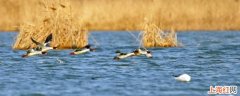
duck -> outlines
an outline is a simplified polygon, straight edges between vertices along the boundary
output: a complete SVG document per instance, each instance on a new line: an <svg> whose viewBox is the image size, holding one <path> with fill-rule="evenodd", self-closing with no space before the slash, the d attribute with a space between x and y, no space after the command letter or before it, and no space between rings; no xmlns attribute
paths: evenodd
<svg viewBox="0 0 240 96"><path fill-rule="evenodd" d="M76 49L72 52L69 54L72 55L83 54L88 52L95 51L95 48L91 48L91 45L87 45L82 48L78 48Z"/></svg>
<svg viewBox="0 0 240 96"><path fill-rule="evenodd" d="M27 53L21 56L24 58L36 55L45 54L47 53L45 52L44 52L40 50L39 50L36 48L32 49L30 49L25 52Z"/></svg>
<svg viewBox="0 0 240 96"><path fill-rule="evenodd" d="M123 53L118 50L114 53L118 53L116 54L118 55L113 58L114 60L118 60L126 58L131 57L135 55L136 54L132 52L130 53Z"/></svg>
<svg viewBox="0 0 240 96"><path fill-rule="evenodd" d="M52 41L52 34L51 34L49 35L48 35L44 43L42 43L38 42L31 37L31 41L35 44L37 45L37 47L30 49L26 51L26 54L22 55L23 58L36 55L45 54L46 54L48 50L52 49L56 49L56 47L51 47L49 46L51 41Z"/></svg>
<svg viewBox="0 0 240 96"><path fill-rule="evenodd" d="M146 55L145 53L146 57L151 58L153 58L152 52L150 51L146 51Z"/></svg>
<svg viewBox="0 0 240 96"><path fill-rule="evenodd" d="M142 54L146 56L148 58L152 58L153 56L152 57L152 52L148 50L142 50L141 53Z"/></svg>
<svg viewBox="0 0 240 96"><path fill-rule="evenodd" d="M148 58L152 58L153 57L151 53L152 53L152 52L146 49L143 50L139 48L140 49L137 49L133 51L135 54L135 56L144 55Z"/></svg>
<svg viewBox="0 0 240 96"><path fill-rule="evenodd" d="M142 55L142 51L139 47L139 49L135 49L133 52L135 56L137 56Z"/></svg>
<svg viewBox="0 0 240 96"><path fill-rule="evenodd" d="M36 47L39 51L40 50L45 53L47 53L47 51L58 48L56 47L51 47L50 44L52 40L52 34L48 35L45 41L44 42L44 43L37 42L36 40L31 37L32 42L33 42L38 46Z"/></svg>
<svg viewBox="0 0 240 96"><path fill-rule="evenodd" d="M191 76L187 74L180 74L182 75L175 76L175 79L179 81L186 82L192 81L191 80Z"/></svg>

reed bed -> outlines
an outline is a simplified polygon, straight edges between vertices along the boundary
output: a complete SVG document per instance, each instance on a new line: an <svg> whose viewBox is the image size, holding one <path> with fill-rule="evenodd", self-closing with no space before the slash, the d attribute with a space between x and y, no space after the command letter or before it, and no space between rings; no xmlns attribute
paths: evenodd
<svg viewBox="0 0 240 96"><path fill-rule="evenodd" d="M174 30L173 27L169 32L161 30L159 27L152 23L148 23L150 22L144 24L144 28L141 34L142 42L143 43L142 46L147 47L177 47L179 45L178 42L177 38L177 34Z"/></svg>
<svg viewBox="0 0 240 96"><path fill-rule="evenodd" d="M64 0L42 0L42 1L38 3L39 9L39 10L43 9L44 10L38 13L43 13L37 17L36 16L36 21L32 23L23 23L20 28L20 32L18 36L17 37L15 44L13 45L13 49L27 49L32 48L36 46L30 39L31 37L35 39L40 42L44 42L44 41L48 35L52 33L53 35L53 39L51 45L51 46L56 47L60 49L68 49L73 47L82 47L88 44L88 31L84 26L84 25L77 20L73 15L72 10L70 3Z"/></svg>
<svg viewBox="0 0 240 96"><path fill-rule="evenodd" d="M68 0L73 7L73 13L76 14L74 18L82 18L85 23L90 30L127 30L125 29L134 30L140 30L142 26L138 26L142 21L146 17L151 17L152 16L157 26L162 25L163 30L170 29L173 27L177 30L240 30L240 0ZM35 13L39 11L37 7L40 0L0 0L0 18L1 16L0 25L0 30L16 30L15 26L19 25L27 19L34 20L36 15ZM54 0L47 0L50 1L56 1ZM28 4L23 4L25 2Z"/></svg>

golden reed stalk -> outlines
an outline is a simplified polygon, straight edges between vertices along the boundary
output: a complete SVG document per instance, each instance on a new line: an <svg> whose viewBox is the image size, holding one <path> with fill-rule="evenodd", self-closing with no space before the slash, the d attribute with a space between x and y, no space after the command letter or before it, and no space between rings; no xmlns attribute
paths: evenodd
<svg viewBox="0 0 240 96"><path fill-rule="evenodd" d="M68 0L71 4L75 18L81 18L86 24L88 29L93 30L127 30L125 29L134 30L139 30L142 28L139 25L145 17L149 17L153 16L154 21L157 26L162 25L163 30L170 29L173 27L177 30L236 30L240 30L240 10L240 0ZM7 30L5 31L13 30L17 30L18 26L26 19L33 20L36 15L35 13L39 11L38 8L36 8L41 0L0 0L0 30ZM28 4L23 4L25 2ZM47 1L53 1L49 0Z"/></svg>
<svg viewBox="0 0 240 96"><path fill-rule="evenodd" d="M144 29L142 33L142 44L143 42L142 46L147 47L177 47L178 45L177 36L176 32L172 29L170 32L166 32L162 31L159 27L154 24L149 22L145 22L144 27Z"/></svg>
<svg viewBox="0 0 240 96"><path fill-rule="evenodd" d="M86 29L77 19L73 17L70 4L69 2L62 0L44 0L41 2L39 2L39 11L42 7L44 10L42 13L45 15L39 15L42 17L37 17L37 19L33 24L29 24L25 23L21 25L20 30L20 32L13 47L15 49L27 49L32 48L36 46L30 39L32 37L38 41L40 42L44 42L44 41L48 35L52 33L53 35L53 39L51 47L52 46L57 47L60 49L66 49L74 47L82 47L88 44L88 33Z"/></svg>

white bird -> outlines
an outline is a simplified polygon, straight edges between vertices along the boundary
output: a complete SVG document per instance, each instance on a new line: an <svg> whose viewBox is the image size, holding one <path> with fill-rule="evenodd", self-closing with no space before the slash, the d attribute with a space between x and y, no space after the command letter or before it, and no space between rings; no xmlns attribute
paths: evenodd
<svg viewBox="0 0 240 96"><path fill-rule="evenodd" d="M179 81L186 82L192 81L191 80L191 76L187 74L182 74L178 76L175 76L175 79Z"/></svg>

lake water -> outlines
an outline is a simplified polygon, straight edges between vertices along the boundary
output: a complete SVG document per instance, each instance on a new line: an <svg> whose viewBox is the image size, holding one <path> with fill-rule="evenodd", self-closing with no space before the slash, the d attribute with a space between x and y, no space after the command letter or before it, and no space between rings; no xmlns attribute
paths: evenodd
<svg viewBox="0 0 240 96"><path fill-rule="evenodd" d="M72 56L68 56L71 50L63 50L49 51L48 55L40 56L36 56L28 58L21 58L21 55L25 53L24 51L13 51L11 47L17 34L18 33L12 33L0 32L0 95L3 96L205 96L209 90L209 86L228 86L232 85L236 86L240 86L240 32L184 32L178 33L178 40L185 46L174 48L154 48L150 49L153 53L153 59L148 59L143 56L130 58L119 61L112 60L115 55L115 51L118 49L125 52L129 52L137 48L139 43L127 32L92 32L91 36L95 38L99 44L96 51L88 54ZM180 74L185 73L191 75L192 79L190 82L180 82L175 80L172 75ZM95 44L91 38L89 38L91 44Z"/></svg>

